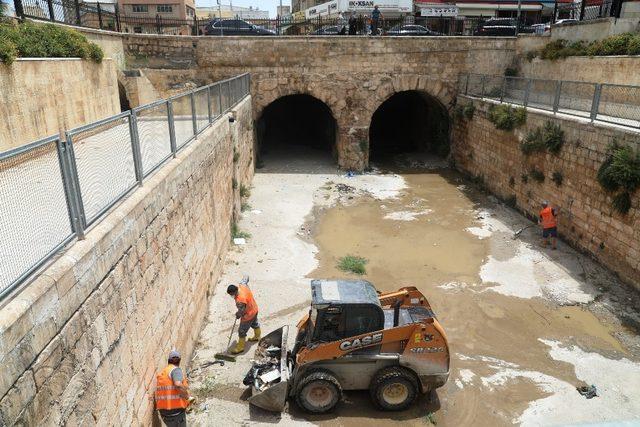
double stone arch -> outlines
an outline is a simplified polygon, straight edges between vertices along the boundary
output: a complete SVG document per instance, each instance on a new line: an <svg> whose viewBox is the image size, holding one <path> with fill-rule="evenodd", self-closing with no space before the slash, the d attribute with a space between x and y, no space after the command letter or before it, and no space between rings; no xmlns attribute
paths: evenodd
<svg viewBox="0 0 640 427"><path fill-rule="evenodd" d="M309 95L324 103L328 107L336 121L336 149L338 164L341 168L362 171L369 163L369 150L362 147L368 147L369 137L369 126L374 113L382 104L396 93L408 91L417 91L438 104L449 114L455 98L455 83L422 75L402 75L390 76L386 74L357 73L346 76L331 74L326 75L297 73L288 77L280 77L253 75L253 117L256 122L262 115L266 107L278 99L290 95Z"/></svg>

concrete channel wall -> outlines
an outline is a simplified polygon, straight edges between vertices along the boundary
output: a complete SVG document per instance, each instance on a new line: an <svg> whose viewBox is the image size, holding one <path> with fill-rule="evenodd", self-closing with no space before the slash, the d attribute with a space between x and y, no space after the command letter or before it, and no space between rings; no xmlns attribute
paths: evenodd
<svg viewBox="0 0 640 427"><path fill-rule="evenodd" d="M489 191L506 200L515 197L517 208L532 217L537 217L542 200L547 200L559 210L559 231L563 239L577 248L586 252L617 273L625 280L640 289L640 195L637 191L632 198L632 209L625 215L615 212L612 207L612 196L601 188L597 180L597 172L607 155L607 149L614 140L622 144L633 144L637 149L640 142L640 133L622 128L598 124L590 124L588 120L568 117L554 117L551 113L528 110L526 124L514 131L497 130L487 118L487 111L491 104L461 96L458 100L460 104L472 103L477 107L471 120L456 120L452 135L452 156L456 166L461 171L478 178ZM524 156L520 150L520 142L530 130L544 125L547 120L560 125L565 137L565 143L559 155L541 153ZM534 167L545 174L544 183L538 183L528 175ZM551 179L555 171L563 176L562 184L558 185ZM527 175L526 183L522 175Z"/></svg>
<svg viewBox="0 0 640 427"><path fill-rule="evenodd" d="M35 58L33 59L17 59L11 66L0 66L0 147L0 151L11 149L83 124L99 120L120 113L120 107L116 68L114 61L108 58L103 60L101 64L75 58Z"/></svg>
<svg viewBox="0 0 640 427"><path fill-rule="evenodd" d="M526 78L547 79L555 80L560 79L589 82L640 86L640 56L605 56L599 57L577 56L553 61L536 58L530 61L522 58L519 63L519 75Z"/></svg>
<svg viewBox="0 0 640 427"><path fill-rule="evenodd" d="M73 243L58 259L0 309L0 358L3 368L0 377L0 425L151 425L152 405L148 398L157 370L165 366L169 349L177 348L188 362L208 306L209 297L220 273L229 245L231 224L240 206L239 187L250 185L253 174L253 134L251 99L247 97L231 112L221 118L137 189L86 235L86 240Z"/></svg>

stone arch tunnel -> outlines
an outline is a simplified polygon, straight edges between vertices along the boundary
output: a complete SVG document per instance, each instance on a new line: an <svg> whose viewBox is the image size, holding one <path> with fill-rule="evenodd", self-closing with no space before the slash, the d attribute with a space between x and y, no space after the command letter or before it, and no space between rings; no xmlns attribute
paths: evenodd
<svg viewBox="0 0 640 427"><path fill-rule="evenodd" d="M447 109L434 97L423 91L409 90L394 93L379 106L372 115L369 130L369 159L373 161L381 161L398 154L405 153L426 152L446 156L449 150L449 115Z"/></svg>
<svg viewBox="0 0 640 427"><path fill-rule="evenodd" d="M376 156L393 149L393 144L388 144L390 135L396 134L395 141L406 140L412 144L397 144L395 151L402 152L422 149L439 154L446 154L449 132L449 110L453 102L454 90L452 86L440 80L423 76L409 75L376 77L350 84L348 88L337 90L339 79L333 75L319 82L312 76L304 77L271 79L256 75L253 81L254 118L259 146L267 150L273 146L269 139L276 134L268 131L269 123L279 123L284 132L299 130L298 144L306 138L309 146L322 147L332 154L341 169L362 171L369 166L370 155ZM438 137L426 137L418 144L418 139L426 133L436 133ZM295 132L290 135L280 135L286 141L290 141Z"/></svg>
<svg viewBox="0 0 640 427"><path fill-rule="evenodd" d="M336 121L331 110L324 102L309 94L294 94L281 97L268 104L262 111L255 123L256 134L259 151L261 158L274 152L304 155L312 151L335 158L337 151L335 146L336 142Z"/></svg>
<svg viewBox="0 0 640 427"><path fill-rule="evenodd" d="M192 80L197 81L217 81L242 72L251 72L251 88L254 124L258 127L264 109L279 98L289 95L306 94L323 102L331 112L335 122L335 157L341 169L364 170L369 164L369 145L376 151L381 144L369 144L371 120L377 109L395 93L407 91L418 91L428 99L435 98L445 111L452 109L460 74L470 72L489 74L502 74L505 68L511 64L515 50L515 41L509 38L449 37L419 38L314 38L304 37L258 38L228 37L223 40L207 37L179 37L163 36L161 40L129 34L123 37L129 67L143 69L146 76L159 82ZM152 56L153 62L143 59ZM375 138L381 134L374 132Z"/></svg>

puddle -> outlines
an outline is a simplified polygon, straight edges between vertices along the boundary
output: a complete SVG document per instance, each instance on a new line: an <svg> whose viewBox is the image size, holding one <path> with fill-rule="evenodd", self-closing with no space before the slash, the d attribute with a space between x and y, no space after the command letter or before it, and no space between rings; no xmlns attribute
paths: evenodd
<svg viewBox="0 0 640 427"><path fill-rule="evenodd" d="M534 404L581 382L570 362L552 359L546 339L570 343L578 347L613 356L627 353L612 334L616 328L602 324L589 310L560 304L592 299L570 271L545 258L544 269L533 262L546 256L519 240L512 239L513 232L505 225L485 220L491 214L482 210L493 204L480 196L472 198L457 174L450 171L427 171L426 173L402 175L408 185L395 199L383 201L368 197L359 199L349 206L338 205L324 211L315 223L308 225L318 249L318 266L308 278L365 277L383 292L409 285L417 286L429 299L448 335L453 356L450 381L431 398L425 397L413 408L401 414L381 416L367 401L357 411L349 404L339 407L333 417L313 418L302 415L304 419L330 425L358 425L373 417L381 425L402 421L411 425L428 425L427 414L433 412L438 425L510 425L531 412ZM368 260L364 277L338 271L337 260L346 255L362 256ZM481 276L491 270L490 281ZM353 400L364 399L355 392Z"/></svg>
<svg viewBox="0 0 640 427"><path fill-rule="evenodd" d="M351 206L339 205L326 211L315 228L315 241L319 249L319 267L308 276L313 277L335 278L345 275L334 267L338 258L348 254L365 254L368 261L366 277L375 283L379 290L392 290L405 285L436 286L454 278L462 282L479 282L478 271L488 253L488 245L464 230L474 224L474 217L460 213L473 209L475 205L440 174L404 175L409 189L395 199L382 201L366 198ZM418 209L408 209L416 198L424 200Z"/></svg>

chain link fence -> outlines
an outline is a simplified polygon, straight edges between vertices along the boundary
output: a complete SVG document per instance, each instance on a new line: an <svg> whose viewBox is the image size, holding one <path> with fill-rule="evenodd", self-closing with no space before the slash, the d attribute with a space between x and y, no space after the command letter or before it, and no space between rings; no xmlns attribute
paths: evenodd
<svg viewBox="0 0 640 427"><path fill-rule="evenodd" d="M462 74L458 86L461 94L503 102L586 118L640 129L640 86L635 86L538 79L530 79L518 77L485 75L479 74Z"/></svg>
<svg viewBox="0 0 640 427"><path fill-rule="evenodd" d="M0 154L0 278L0 301L75 238L82 239L87 229L98 222L115 205L141 184L145 178L176 155L178 151L249 93L250 74L243 74L166 100L162 100L83 126L67 131L65 139L52 136Z"/></svg>

